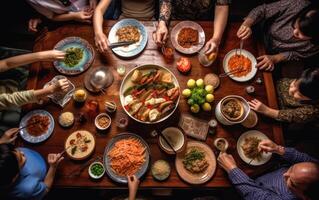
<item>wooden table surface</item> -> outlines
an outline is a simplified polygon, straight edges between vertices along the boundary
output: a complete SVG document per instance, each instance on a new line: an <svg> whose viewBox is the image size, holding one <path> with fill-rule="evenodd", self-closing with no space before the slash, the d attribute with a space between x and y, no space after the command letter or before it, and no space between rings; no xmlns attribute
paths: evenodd
<svg viewBox="0 0 319 200"><path fill-rule="evenodd" d="M124 112L119 102L119 90L122 79L116 72L116 67L121 64L127 65L127 72L135 65L150 64L155 64L168 67L176 76L181 86L181 90L185 89L187 80L191 78L195 79L202 78L208 73L212 72L218 74L223 73L222 62L226 53L239 46L239 41L236 36L240 23L230 23L225 31L224 38L219 50L218 58L211 67L207 68L201 66L198 61L197 55L187 56L192 61L192 69L190 75L181 75L176 68L176 64L166 64L162 55L151 38L151 34L154 30L153 22L143 22L149 34L146 49L135 58L123 60L116 56L111 52L105 55L101 55L96 51L95 61L91 67L106 66L111 68L115 79L112 85L107 89L105 94L96 95L89 93L88 100L94 99L99 102L101 112L104 111L103 104L105 100L112 100L117 103L118 109L116 113L111 116L113 122ZM103 156L105 147L110 139L123 131L117 128L114 122L106 133L97 133L92 119L82 125L77 123L69 129L64 129L57 123L59 114L66 111L70 111L76 114L83 111L84 107L77 107L72 100L63 108L49 102L43 105L31 105L26 107L25 111L37 108L45 109L53 115L56 123L52 136L46 141L40 144L33 145L22 142L22 145L33 149L39 152L46 158L48 153L57 153L63 151L64 143L69 134L80 129L85 129L94 133L96 140L96 148L94 154L90 157ZM170 177L164 182L158 182L153 179L149 170L141 182L141 187L148 188L183 188L196 187L189 184L180 179L175 169L175 157L166 154L159 148L156 138L151 137L149 133L156 127L161 128L172 126L177 126L181 113L190 113L186 100L182 97L178 108L170 118L160 124L152 125L143 125L130 119L126 131L141 135L149 144L151 151L151 163L159 159L169 160L172 170ZM254 79L245 83L238 83L227 77L221 79L221 86L214 92L215 98L213 108L217 105L218 101L227 95L233 94L240 95L249 100L256 98L273 107L277 107L275 91L271 74L258 72ZM112 182L106 175L101 181L93 181L88 177L87 168L78 176L72 178L68 176L72 171L80 167L86 161L76 162L67 158L59 165L54 184L55 187L115 188L127 186ZM52 32L48 32L38 39L34 47L34 51L40 51L52 49L56 43L66 37L73 36L82 37L94 46L94 35L92 27L87 25L78 25L74 24L58 28ZM219 124L215 135L209 135L206 142L214 151L213 142L216 137L225 137L230 143L229 151L235 158L239 167L250 175L255 175L263 172L270 166L272 162L260 167L251 167L244 163L239 157L236 150L236 143L239 136L248 129L240 125L226 126ZM51 80L58 73L53 66L52 62L39 62L32 65L28 85L28 89L42 88L44 84ZM273 121L259 115L259 121L255 129L259 130L279 144L283 144L281 127ZM224 187L230 185L225 172L218 166L212 179L199 187ZM256 57L263 54L263 47L252 38L245 42L244 49L248 50ZM213 22L199 22L206 34L206 40L212 36L213 28ZM85 73L68 77L77 87L82 87ZM202 111L196 117L207 120L214 118L214 112L207 113ZM244 91L247 85L254 85L256 92L252 97ZM115 21L109 21L104 24L104 30L107 34ZM260 85L255 83L256 77L261 77L265 83ZM175 61L182 55L175 51ZM178 22L172 22L172 27Z"/></svg>

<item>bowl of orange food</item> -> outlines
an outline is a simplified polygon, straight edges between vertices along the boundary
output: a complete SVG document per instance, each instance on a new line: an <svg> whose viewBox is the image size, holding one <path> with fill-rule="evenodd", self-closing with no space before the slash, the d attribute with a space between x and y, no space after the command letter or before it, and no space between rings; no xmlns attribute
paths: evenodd
<svg viewBox="0 0 319 200"><path fill-rule="evenodd" d="M245 82L250 80L256 75L257 71L256 65L257 63L256 58L249 51L242 49L241 51L238 49L233 49L225 55L223 62L223 68L226 74L227 73L232 73L228 76L232 79L239 82Z"/></svg>
<svg viewBox="0 0 319 200"><path fill-rule="evenodd" d="M139 179L145 174L148 169L150 161L150 150L145 140L139 136L135 134L131 133L121 133L112 138L107 145L105 149L104 158L104 164L106 172L111 179L116 182L121 183L128 183L127 176L135 175Z"/></svg>

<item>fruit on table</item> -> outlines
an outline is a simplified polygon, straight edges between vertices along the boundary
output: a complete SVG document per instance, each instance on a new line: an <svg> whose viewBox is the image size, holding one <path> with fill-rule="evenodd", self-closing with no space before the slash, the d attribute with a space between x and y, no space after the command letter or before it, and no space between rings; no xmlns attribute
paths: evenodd
<svg viewBox="0 0 319 200"><path fill-rule="evenodd" d="M212 94L214 90L214 87L211 85L206 85L205 88L206 92L210 94Z"/></svg>
<svg viewBox="0 0 319 200"><path fill-rule="evenodd" d="M184 97L189 97L191 94L191 90L189 89L184 89L182 93Z"/></svg>
<svg viewBox="0 0 319 200"><path fill-rule="evenodd" d="M212 109L211 105L209 103L205 102L202 106L202 109L205 111L211 111Z"/></svg>
<svg viewBox="0 0 319 200"><path fill-rule="evenodd" d="M196 83L197 87L203 88L204 87L204 83L203 79L200 79L196 80Z"/></svg>
<svg viewBox="0 0 319 200"><path fill-rule="evenodd" d="M195 87L196 85L196 81L193 79L189 79L187 83L187 87L191 89Z"/></svg>
<svg viewBox="0 0 319 200"><path fill-rule="evenodd" d="M187 103L192 106L193 104L194 106L195 102L191 97L190 99L188 99Z"/></svg>
<svg viewBox="0 0 319 200"><path fill-rule="evenodd" d="M190 108L193 113L198 113L200 110L200 108L198 104L195 104L190 107L192 108Z"/></svg>
<svg viewBox="0 0 319 200"><path fill-rule="evenodd" d="M207 94L205 100L206 98L206 101L210 103L214 101L214 95L212 94Z"/></svg>
<svg viewBox="0 0 319 200"><path fill-rule="evenodd" d="M191 62L188 58L184 57L179 57L181 58L177 61L176 65L177 63L177 69L182 73L186 73L190 71L191 67Z"/></svg>

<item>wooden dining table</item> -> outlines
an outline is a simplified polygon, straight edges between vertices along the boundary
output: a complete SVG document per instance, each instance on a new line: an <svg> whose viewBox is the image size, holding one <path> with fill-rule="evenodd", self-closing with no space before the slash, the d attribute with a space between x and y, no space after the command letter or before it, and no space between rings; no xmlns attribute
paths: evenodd
<svg viewBox="0 0 319 200"><path fill-rule="evenodd" d="M162 54L152 39L152 34L155 29L153 21L142 21L148 33L148 42L145 49L137 56L128 59L124 59L117 56L110 50L106 54L101 54L95 49L95 60L90 68L105 66L111 69L114 76L114 83L103 93L94 94L89 92L87 101L92 99L98 101L100 112L105 112L104 101L114 101L117 105L117 112L111 115L112 123L108 131L99 133L94 126L94 119L89 119L84 125L77 122L70 128L64 129L58 123L58 116L63 112L68 111L73 112L76 116L81 112L85 112L85 106L78 106L72 99L63 108L47 100L42 104L34 104L24 107L24 113L34 109L44 109L51 113L55 121L55 128L49 139L39 144L30 144L21 140L19 145L33 149L46 158L48 153L58 153L63 151L66 138L73 132L79 130L87 130L94 134L96 141L96 149L91 157L83 161L75 161L66 157L59 165L53 187L62 188L95 188L106 189L127 187L128 186L115 183L106 175L100 181L94 181L89 177L87 164L98 157L103 158L105 147L112 138L121 132L130 132L140 135L149 144L151 153L151 164L160 159L168 161L171 168L171 173L168 179L163 182L155 181L149 169L141 181L140 188L185 188L198 187L205 188L226 187L230 186L226 172L218 165L212 178L207 182L199 186L190 185L180 178L175 168L175 156L167 154L159 148L157 137L152 137L150 133L155 129L162 129L172 126L176 127L182 114L191 114L187 100L182 97L175 112L168 119L161 123L152 125L142 124L129 118L129 123L126 129L119 129L115 123L121 115L125 115L119 99L119 90L123 77L119 76L116 70L117 66L124 65L127 72L135 66L147 64L154 64L167 67L177 77L181 90L185 89L189 78L195 79L203 78L207 73L223 74L223 57L234 48L239 48L239 40L236 35L240 23L230 22L225 30L216 61L209 67L204 67L200 65L197 54L189 55L184 55L175 50L174 55L174 62L170 64L166 63ZM215 99L213 103L213 109L222 98L228 95L239 95L248 100L256 98L273 108L277 108L276 93L271 73L258 71L255 77L247 82L237 82L227 77L221 78L221 83L214 93ZM263 173L272 166L273 160L262 166L251 166L243 162L239 156L236 149L237 140L241 134L249 130L241 125L225 126L219 123L214 133L207 136L206 142L218 156L217 151L213 144L214 139L221 137L226 138L230 144L228 152L233 155L239 167L250 176L254 176ZM58 42L66 37L77 36L86 40L95 48L93 27L89 25L69 24L43 34L36 40L34 48L35 52L53 49ZM30 77L27 85L27 89L40 89L55 76L59 74L51 62L38 62L33 64L30 69ZM284 141L280 124L258 114L258 125L254 129L262 132L275 142L282 145ZM251 37L245 41L244 48L257 57L264 54L264 47L255 38ZM190 59L192 66L191 72L186 75L180 73L176 67L176 62L182 55ZM88 70L79 75L66 77L78 88L84 88L84 77ZM206 33L206 41L213 36L213 21L198 21ZM210 112L202 111L192 116L207 121L215 118L214 111ZM107 34L116 21L105 21L103 31ZM255 86L255 93L250 96L244 89L250 85ZM171 21L170 30L179 22ZM262 83L256 83L257 78L261 79Z"/></svg>

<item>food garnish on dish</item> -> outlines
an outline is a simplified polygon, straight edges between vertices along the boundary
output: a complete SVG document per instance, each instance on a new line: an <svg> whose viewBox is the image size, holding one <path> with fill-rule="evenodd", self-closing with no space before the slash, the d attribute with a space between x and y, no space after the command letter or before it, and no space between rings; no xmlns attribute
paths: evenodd
<svg viewBox="0 0 319 200"><path fill-rule="evenodd" d="M205 152L195 147L193 147L188 149L183 160L184 167L191 173L200 173L204 171L208 168L209 164L207 161Z"/></svg>
<svg viewBox="0 0 319 200"><path fill-rule="evenodd" d="M172 109L174 109L179 98L180 92L178 86L175 86L172 75L170 72L160 69L155 68L148 70L143 70L135 69L130 79L131 83L131 86L126 88L124 92L124 108L130 115L139 120L145 122L153 122L158 120L162 118L168 114Z"/></svg>
<svg viewBox="0 0 319 200"><path fill-rule="evenodd" d="M233 98L230 98L226 100L222 103L222 114L228 119L232 121L235 121L239 119L243 116L244 112L244 109L241 101L237 99Z"/></svg>
<svg viewBox="0 0 319 200"><path fill-rule="evenodd" d="M114 173L120 176L134 175L135 174L139 171L145 162L146 161L145 154L146 147L143 145L139 139L131 137L132 138L125 138L117 141L110 150L107 154L108 158L109 158L110 166Z"/></svg>
<svg viewBox="0 0 319 200"><path fill-rule="evenodd" d="M67 66L72 68L73 67L77 65L82 60L83 56L83 54L84 50L82 48L76 47L69 47L71 48L67 48L66 51L65 59L63 61Z"/></svg>
<svg viewBox="0 0 319 200"><path fill-rule="evenodd" d="M67 139L65 144L66 152L70 157L77 160L81 160L86 158L93 152L95 145L95 140L93 136L90 132L82 130L81 131L77 131L72 133Z"/></svg>
<svg viewBox="0 0 319 200"><path fill-rule="evenodd" d="M248 75L251 72L252 68L252 64L251 60L247 57L243 55L239 55L235 54L236 55L231 56L228 62L228 67L229 71L234 71L236 72L232 73L233 76L240 77Z"/></svg>
<svg viewBox="0 0 319 200"><path fill-rule="evenodd" d="M199 40L198 32L199 31L189 27L185 27L187 28L182 28L178 34L177 40L179 45L183 47L184 48L189 48L193 46L193 45L197 45Z"/></svg>
<svg viewBox="0 0 319 200"><path fill-rule="evenodd" d="M259 144L262 140L257 137L253 136L250 137L246 137L242 146L241 147L246 157L250 158L248 159L253 159L259 161L260 161L263 153L258 150L258 146Z"/></svg>
<svg viewBox="0 0 319 200"><path fill-rule="evenodd" d="M116 32L116 36L118 36L118 42L124 42L131 41L138 42L140 39L141 35L139 29L135 26L130 25L119 28Z"/></svg>
<svg viewBox="0 0 319 200"><path fill-rule="evenodd" d="M50 120L49 116L37 114L32 116L27 120L27 130L30 135L35 137L40 136L43 134L45 134L48 130L50 124Z"/></svg>

